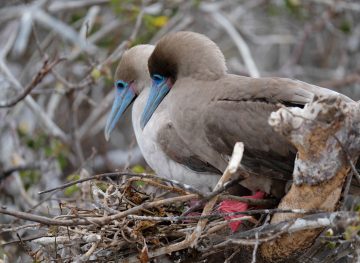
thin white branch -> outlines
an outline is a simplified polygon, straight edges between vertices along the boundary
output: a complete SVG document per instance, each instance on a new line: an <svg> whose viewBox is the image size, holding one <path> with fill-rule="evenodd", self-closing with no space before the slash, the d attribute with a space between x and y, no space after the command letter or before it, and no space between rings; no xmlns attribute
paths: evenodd
<svg viewBox="0 0 360 263"><path fill-rule="evenodd" d="M250 50L247 44L240 34L226 16L225 16L216 8L211 4L207 4L203 3L199 6L202 11L210 13L214 19L214 23L215 22L222 26L229 35L234 42L240 53L248 70L251 77L261 77L258 69L251 54Z"/></svg>
<svg viewBox="0 0 360 263"><path fill-rule="evenodd" d="M92 6L89 10L87 14L84 19L84 21L81 27L80 32L80 37L83 37L81 38L86 39L88 34L92 29L95 22L96 18L100 11L100 7L98 6Z"/></svg>
<svg viewBox="0 0 360 263"><path fill-rule="evenodd" d="M63 96L63 95L58 92L56 92L51 95L47 106L46 109L47 114L50 119L53 119L54 116L56 111L57 110Z"/></svg>
<svg viewBox="0 0 360 263"><path fill-rule="evenodd" d="M13 49L16 55L22 55L27 47L32 27L32 15L31 11L25 11L21 18L20 27L20 29L15 43Z"/></svg>
<svg viewBox="0 0 360 263"><path fill-rule="evenodd" d="M95 242L94 242L89 250L83 255L81 257L79 260L80 261L75 261L76 263L79 262L88 262L90 257L95 251L95 250L97 247L99 243L99 241Z"/></svg>
<svg viewBox="0 0 360 263"><path fill-rule="evenodd" d="M61 236L57 237L44 237L36 239L35 239L32 241L43 246L52 245L56 243L59 244L65 244L76 241L75 239L69 239L69 237L64 236ZM81 240L86 243L94 242L98 242L101 240L101 236L96 234L92 234L88 235L81 237Z"/></svg>
<svg viewBox="0 0 360 263"><path fill-rule="evenodd" d="M100 189L96 186L96 184L91 183L91 188L92 196L94 200L94 205L98 208L103 210L109 213L110 214L116 214L120 212L107 206L102 202L100 196L102 196L104 200L108 196Z"/></svg>
<svg viewBox="0 0 360 263"><path fill-rule="evenodd" d="M234 147L233 153L229 163L223 174L214 188L214 192L223 187L225 183L229 181L233 175L237 171L240 166L241 161L243 156L244 146L243 142L237 142ZM201 236L202 232L206 225L208 221L207 219L200 219L195 229L191 235L187 239L190 243L192 248L197 244L198 240ZM209 200L206 204L201 215L206 216L210 214L214 206L218 199L218 195Z"/></svg>
<svg viewBox="0 0 360 263"><path fill-rule="evenodd" d="M50 11L48 12L55 13L62 12L68 10L72 10L94 5L107 4L111 1L108 0L77 0L73 1L54 1L50 4L48 10Z"/></svg>
<svg viewBox="0 0 360 263"><path fill-rule="evenodd" d="M256 263L256 256L259 244L258 239L258 237L259 233L257 233L259 232L255 233L255 238L256 242L254 246L252 255L252 259L251 263Z"/></svg>
<svg viewBox="0 0 360 263"><path fill-rule="evenodd" d="M144 0L140 11L137 17L134 28L128 40L123 41L112 53L108 58L99 65L100 69L103 65L107 65L120 59L124 51L128 46L136 37L140 29L142 22L143 17L145 12L144 11L145 7Z"/></svg>
<svg viewBox="0 0 360 263"><path fill-rule="evenodd" d="M65 141L67 140L67 137L65 133L50 119L44 111L34 100L30 95L27 95L25 99L24 100L26 104L32 111L46 130L53 136L58 137ZM22 86L19 82L13 75L5 63L4 60L0 60L0 69L5 75L8 79L13 85L15 89L19 90L23 90Z"/></svg>
<svg viewBox="0 0 360 263"><path fill-rule="evenodd" d="M2 46L0 46L0 60L4 60L11 49L13 45L16 38L18 26L18 22L12 22L5 28L4 32L0 35L1 40L5 42L4 45ZM7 40L5 41L5 36Z"/></svg>
<svg viewBox="0 0 360 263"><path fill-rule="evenodd" d="M34 13L33 15L35 20L44 26L57 32L59 35L73 43L83 50L91 54L96 53L97 49L93 44L87 43L84 39L80 37L74 29L61 21L49 15L41 9L37 9Z"/></svg>
<svg viewBox="0 0 360 263"><path fill-rule="evenodd" d="M358 2L356 1L343 1L325 0L311 0L311 1L316 3L328 5L337 9L342 10L347 10L356 12L360 12L360 4L355 2Z"/></svg>
<svg viewBox="0 0 360 263"><path fill-rule="evenodd" d="M112 101L114 97L114 90L111 90L106 96L100 103L91 113L89 117L87 118L79 129L78 134L79 138L82 138L87 135L87 134L96 121L104 114L106 113L111 106Z"/></svg>
<svg viewBox="0 0 360 263"><path fill-rule="evenodd" d="M233 174L234 173L237 171L240 165L240 163L243 157L244 148L244 144L242 143L236 143L234 147L233 154L231 157L231 158L228 165L229 172Z"/></svg>
<svg viewBox="0 0 360 263"><path fill-rule="evenodd" d="M117 28L119 28L121 24L119 21L120 20L113 20L108 23L107 23L100 29L90 36L88 37L88 41L91 43L95 43L103 38L103 37L112 32Z"/></svg>

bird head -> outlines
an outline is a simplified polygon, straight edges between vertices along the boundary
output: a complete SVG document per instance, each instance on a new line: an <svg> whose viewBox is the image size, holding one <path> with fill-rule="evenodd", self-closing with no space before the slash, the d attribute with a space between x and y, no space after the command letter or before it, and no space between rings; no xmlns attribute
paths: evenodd
<svg viewBox="0 0 360 263"><path fill-rule="evenodd" d="M224 75L227 69L225 64L225 60L223 54L215 43L207 37L201 34L193 32L184 31L169 34L165 36L159 41L149 59L148 64L149 72L152 79L152 84L148 100L141 118L140 125L143 129L161 102L175 86L177 79L189 77L196 80L205 80L212 81L217 79Z"/></svg>
<svg viewBox="0 0 360 263"><path fill-rule="evenodd" d="M153 51L154 46L150 45L138 45L126 51L123 55L117 67L114 78L115 97L110 114L108 117L105 129L105 138L108 140L112 131L123 114L141 92L147 87L151 85L151 79L148 70L147 63L148 59Z"/></svg>

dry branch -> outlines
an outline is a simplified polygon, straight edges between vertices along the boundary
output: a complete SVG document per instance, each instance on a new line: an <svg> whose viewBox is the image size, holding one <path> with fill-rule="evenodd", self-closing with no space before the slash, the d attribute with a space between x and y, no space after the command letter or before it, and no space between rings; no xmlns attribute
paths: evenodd
<svg viewBox="0 0 360 263"><path fill-rule="evenodd" d="M105 178L112 177L134 177L140 180L144 178L150 178L169 183L180 188L185 190L186 191L195 193L199 196L203 196L203 194L198 190L189 185L183 184L174 180L172 180L164 178L151 174L144 173L140 174L129 172L112 172L114 173L110 173L98 174L93 176L82 178L78 180L73 181L60 186L49 189L39 192L39 194L43 194L58 190L61 190L76 184L81 183L92 180L101 180Z"/></svg>
<svg viewBox="0 0 360 263"><path fill-rule="evenodd" d="M281 109L271 115L269 122L277 131L289 139L299 151L295 162L294 173L294 183L288 193L282 200L278 207L284 209L297 209L334 211L338 204L346 177L351 169L343 148L347 149L352 161L356 161L360 151L360 112L358 103L346 103L339 97L328 97L324 98L316 98L303 109L296 108L290 109ZM269 261L285 260L295 256L303 250L311 246L323 228L322 224L313 229L284 235L280 238L264 244L261 247L262 256ZM274 215L271 221L272 224L299 217L301 215L280 213Z"/></svg>
<svg viewBox="0 0 360 263"><path fill-rule="evenodd" d="M0 101L0 108L5 108L14 106L26 97L43 79L52 69L55 66L63 59L57 59L52 62L49 63L49 61L45 60L42 67L32 80L24 89L19 95L6 101Z"/></svg>

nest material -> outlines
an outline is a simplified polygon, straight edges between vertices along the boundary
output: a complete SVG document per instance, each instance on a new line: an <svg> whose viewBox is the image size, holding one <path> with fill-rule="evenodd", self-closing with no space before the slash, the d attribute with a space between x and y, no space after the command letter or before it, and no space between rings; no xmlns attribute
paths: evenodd
<svg viewBox="0 0 360 263"><path fill-rule="evenodd" d="M290 232L292 227L296 227L296 222L289 222L279 226L262 225L267 214L278 212L277 209L265 209L253 210L248 214L258 214L263 216L255 218L249 215L234 219L244 221L241 230L234 234L230 232L228 215L220 214L214 208L212 214L200 216L200 213L192 213L182 216L189 206L189 201L201 197L183 190L187 187L180 188L155 178L133 177L121 183L99 181L83 182L77 195L79 199L71 201L61 202L61 215L52 218L54 225L50 226L38 225L38 229L47 232L41 237L22 242L34 260L44 262L125 262L148 262L152 260L164 263L165 257L172 262L221 262L228 260L227 262L253 262L254 258L259 262L263 262L256 249L258 244L276 237L285 232ZM348 253L355 253L355 235L353 239L346 239L333 232L331 237L327 231L324 236L320 237L315 245L317 249L311 251L311 258L306 254L301 259L311 263L316 256L316 250L321 257L333 259L335 249L326 249L330 244L335 245ZM339 218L331 223L341 225L342 233L350 227L359 227L359 215L353 213L335 215ZM198 227L200 221L206 219L207 223L197 239L195 246L191 237ZM310 213L309 222L321 220L319 214ZM163 193L156 196L145 193L159 190ZM219 201L224 197L229 198L225 191L218 195ZM336 241L328 238L337 237ZM286 211L299 213L302 211ZM330 217L327 213L324 218ZM205 200L211 198L204 196ZM69 220L74 223L69 225Z"/></svg>
<svg viewBox="0 0 360 263"><path fill-rule="evenodd" d="M52 226L47 228L48 236L33 240L34 247L33 254L37 260L53 261L61 258L62 262L83 262L90 261L103 262L118 261L122 262L135 261L148 262L148 250L154 250L184 241L194 230L201 215L191 214L180 219L182 214L189 207L189 201L195 199L196 195L187 193L183 189L167 185L154 179L146 179L134 178L122 184L103 182L99 184L92 183L81 186L86 194L86 187L91 187L91 195L87 195L88 200L84 200L80 202L65 202L60 205L63 215L55 217L56 220L71 219L81 219L88 220L88 224L69 226ZM196 249L192 248L186 249L180 253L173 253L170 260L180 262L186 260L198 258L200 260L202 251L209 250L210 240L223 240L230 233L227 220L215 214L208 218L209 222ZM131 210L135 211L105 224L99 224L93 221L94 217L99 219L121 213L125 213ZM155 187L164 192L157 197L146 193L145 187L141 187L144 180L152 184L152 192ZM249 221L248 225L258 221L248 215L240 219ZM163 197L169 194L174 197ZM160 205L163 200L165 205ZM159 205L153 205L156 201Z"/></svg>

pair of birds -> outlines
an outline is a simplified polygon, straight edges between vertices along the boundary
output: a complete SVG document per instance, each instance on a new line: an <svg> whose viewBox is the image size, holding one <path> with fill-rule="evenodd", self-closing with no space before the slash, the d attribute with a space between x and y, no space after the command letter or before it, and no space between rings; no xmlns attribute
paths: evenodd
<svg viewBox="0 0 360 263"><path fill-rule="evenodd" d="M268 123L269 115L281 107L302 107L316 96L338 95L348 101L352 100L333 91L299 81L283 78L253 78L228 74L224 56L216 44L204 35L192 32L169 33L159 41L155 47L150 45L138 45L125 52L116 70L115 77L116 97L105 128L105 135L108 139L117 122L129 105L133 103L132 122L138 144L146 161L158 175L190 185L203 192L211 191L227 166L234 144L239 141L244 142L245 148L242 165L257 174L243 181L242 185L253 191L259 190L280 197L284 192L285 183L291 180L296 150L287 140L273 130Z"/></svg>

